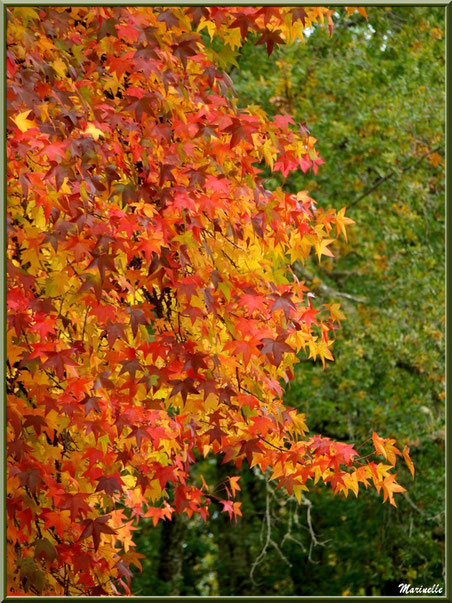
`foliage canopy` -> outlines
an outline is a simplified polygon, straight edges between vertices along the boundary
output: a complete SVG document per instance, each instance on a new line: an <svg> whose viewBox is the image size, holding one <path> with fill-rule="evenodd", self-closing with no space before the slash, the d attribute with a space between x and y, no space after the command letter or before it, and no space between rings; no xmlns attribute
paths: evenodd
<svg viewBox="0 0 452 603"><path fill-rule="evenodd" d="M343 316L338 304L314 305L307 278L300 278L291 265L306 262L310 255L333 257L330 247L351 221L343 208L324 210L305 191L267 190L259 173L265 168L286 178L297 170L316 172L321 160L309 132L285 112L270 117L257 106L241 109L230 78L224 71L250 31L270 55L276 46L302 38L304 29L324 20L332 25L332 11L324 8L229 8L15 7L8 11L7 44L8 106L8 298L8 578L10 594L112 594L129 591L131 564L140 567L140 556L134 549L135 521L148 517L156 524L178 512L208 518L212 504L232 519L241 514L239 476L227 475L220 484L210 484L192 466L210 454L222 455L223 461L268 470L276 484L300 500L307 487L321 480L343 495L371 485L395 506L394 494L405 490L395 480L396 456L403 457L414 473L407 446L400 452L393 439L372 435L374 450L385 462L361 457L352 445L308 433L303 414L283 404L283 383L292 380L299 351L311 359L332 360L331 346Z"/></svg>
<svg viewBox="0 0 452 603"><path fill-rule="evenodd" d="M288 112L312 131L324 162L315 178L310 173L292 172L286 179L265 169L263 176L267 188L283 185L290 193L307 187L322 204L346 208L356 224L334 248L335 259L307 260L303 272L316 296L316 304L339 301L346 317L334 345L335 362L324 367L302 358L284 397L285 403L307 414L312 432L347 441L362 442L370 435L369 427L410 446L418 477L394 508L377 504L377 494L370 490L355 498L333 497L330 489L320 488L303 495L302 504L245 469L240 472L242 514L237 523L228 526L222 515L212 514L207 525L194 518L188 522L185 533L142 524L136 535L137 549L145 554L143 574L134 578L133 592L194 595L399 595L399 583L444 585L444 150L444 10L440 7L367 7L368 22L356 15L349 19L337 10L333 35L321 28L314 28L306 44L279 46L268 58L265 49L248 41L241 49L237 68L229 71L242 106L259 103L269 115ZM221 479L227 469L208 459L200 469L213 481ZM170 559L164 555L163 543L169 543L173 560L180 556L180 572L174 562L171 581L166 572ZM399 475L403 484L409 473L403 467ZM360 449L364 455L371 449L367 445ZM269 535L272 540L261 556Z"/></svg>

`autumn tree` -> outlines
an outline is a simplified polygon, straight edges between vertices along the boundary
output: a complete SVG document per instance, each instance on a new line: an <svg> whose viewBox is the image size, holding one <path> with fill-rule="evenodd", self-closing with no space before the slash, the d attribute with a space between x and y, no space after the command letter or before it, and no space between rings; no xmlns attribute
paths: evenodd
<svg viewBox="0 0 452 603"><path fill-rule="evenodd" d="M397 501L397 509L376 504L376 492L369 491L355 499L332 498L331 490L323 487L304 495L313 505L300 504L280 491L270 492L271 540L280 548L270 545L253 573L255 585L248 576L265 543L266 483L242 471L241 483L242 519L225 531L220 518L213 517L207 526L193 519L184 546L184 594L349 595L397 595L400 582L444 584L444 444L444 85L444 9L440 7L366 7L369 20L335 9L333 36L324 28L314 28L306 44L279 46L268 58L265 49L248 41L240 50L239 69L230 70L241 105L258 104L270 115L288 111L318 138L317 148L325 162L316 175L294 171L286 179L265 167L262 175L269 189L284 183L285 191L294 192L305 186L324 204L347 208L347 214L357 222L334 247L335 258L311 259L293 268L308 279L317 304L339 301L346 317L333 348L335 359L324 368L303 357L284 396L285 403L306 413L311 431L344 441L361 442L374 430L409 446L420 476ZM150 530L143 521L143 534L136 532L138 550L147 554L142 575L137 575L132 587L144 593L167 586L154 580L150 546L160 539L160 527ZM249 564L237 562L246 550L251 551ZM409 475L404 468L397 474L403 484ZM215 577L205 581L206 566ZM308 513L316 537L309 532Z"/></svg>
<svg viewBox="0 0 452 603"><path fill-rule="evenodd" d="M331 245L352 221L340 210L319 208L308 192L267 191L259 174L264 166L285 178L296 170L316 172L322 161L306 128L285 111L271 118L259 107L241 108L225 69L248 34L271 55L273 48L302 38L304 29L323 22L332 27L331 10L325 8L225 7L95 7L10 8L7 28L8 124L8 253L7 339L8 585L10 594L91 595L129 593L131 564L140 567L140 555L134 551L133 532L139 519L170 520L175 513L207 519L213 505L232 519L241 514L238 477L228 473L222 483L211 483L192 467L201 459L216 454L225 463L261 468L275 484L300 500L304 491L321 480L343 495L371 485L395 506L394 494L403 491L392 469L401 455L414 472L406 447L401 453L393 439L372 435L372 453L363 454L352 445L309 434L303 416L281 402L285 384L293 378L298 352L323 363L334 358L330 349L343 316L338 304L315 305L306 279L298 277L291 265L311 255L332 257Z"/></svg>

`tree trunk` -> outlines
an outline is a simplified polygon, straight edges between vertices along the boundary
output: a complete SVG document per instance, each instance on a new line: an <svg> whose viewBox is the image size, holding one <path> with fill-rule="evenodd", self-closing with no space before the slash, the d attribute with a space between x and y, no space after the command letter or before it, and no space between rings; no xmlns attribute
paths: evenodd
<svg viewBox="0 0 452 603"><path fill-rule="evenodd" d="M247 514L243 517L239 517L237 523L231 521L226 513L220 513L215 522L217 533L218 551L218 568L217 577L220 596L241 596L259 594L254 592L254 588L250 580L249 574L253 559L250 553L251 540L250 535L251 526L247 522ZM217 456L217 467L218 483L226 480L227 476L234 474L233 465L221 465L221 459ZM240 481L242 492L242 501L247 497L247 482L245 478ZM252 508L250 504L249 513L251 515Z"/></svg>
<svg viewBox="0 0 452 603"><path fill-rule="evenodd" d="M182 569L183 557L183 547L184 539L187 527L187 520L185 516L175 515L172 521L164 521L162 526L159 561L157 576L163 582L167 584L168 588L168 595L179 595L183 581Z"/></svg>

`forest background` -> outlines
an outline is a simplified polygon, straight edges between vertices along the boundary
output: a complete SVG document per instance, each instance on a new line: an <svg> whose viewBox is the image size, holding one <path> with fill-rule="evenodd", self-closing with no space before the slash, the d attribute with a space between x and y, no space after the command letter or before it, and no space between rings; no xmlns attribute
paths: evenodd
<svg viewBox="0 0 452 603"><path fill-rule="evenodd" d="M133 577L132 593L142 595L395 595L400 583L444 586L444 401L444 132L445 70L444 8L438 7L367 7L368 22L357 13L350 18L335 13L335 29L330 39L327 27L310 31L309 43L277 48L269 58L263 45L256 46L252 34L229 71L242 106L261 105L269 115L289 113L311 131L324 162L316 177L299 172L277 179L268 172L267 188L283 185L287 191L308 190L323 207L344 207L356 223L349 231L349 239L336 246L334 258L297 267L304 279L310 281L319 303L340 303L346 317L335 342L335 361L323 369L320 363L301 362L284 401L308 415L311 432L358 444L376 431L409 446L418 474L396 507L381 504L375 492L362 492L358 499L334 497L328 488L311 492L299 503L272 487L263 476L244 468L241 474L243 514L234 525L224 514L216 513L206 522L180 517L153 527L151 520L143 521L136 533L137 551L145 555L142 572ZM198 469L218 482L226 476L225 467L209 458ZM400 469L402 484L411 480L408 470Z"/></svg>

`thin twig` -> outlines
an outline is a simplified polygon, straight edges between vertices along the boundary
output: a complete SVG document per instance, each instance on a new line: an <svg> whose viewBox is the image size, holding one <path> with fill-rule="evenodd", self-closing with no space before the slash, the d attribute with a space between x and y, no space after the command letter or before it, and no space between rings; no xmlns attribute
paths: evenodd
<svg viewBox="0 0 452 603"><path fill-rule="evenodd" d="M81 338L82 343L83 343L85 332L87 321L88 314L90 309L90 305L88 305L85 314L84 321L82 329Z"/></svg>
<svg viewBox="0 0 452 603"><path fill-rule="evenodd" d="M257 584L254 578L254 572L255 570L265 557L269 545L273 546L283 561L290 567L292 567L291 563L284 554L276 542L271 538L271 524L270 503L270 499L269 495L271 491L270 485L267 480L266 487L266 506L265 515L266 537L264 545L261 551L254 561L250 571L250 578L253 584L257 586Z"/></svg>
<svg viewBox="0 0 452 603"><path fill-rule="evenodd" d="M437 516L427 517L427 513L416 505L410 497L406 492L402 493L404 497L413 509L423 516L428 520L429 520L433 521L439 525L443 525L443 524L438 518L437 520Z"/></svg>
<svg viewBox="0 0 452 603"><path fill-rule="evenodd" d="M429 155L437 151L442 147L436 146L425 153L414 162L411 164L401 169L399 175L396 171L392 171L385 176L380 177L370 188L365 191L349 204L349 208L350 207L354 206L364 198L370 194L384 182L393 177L398 176L414 168Z"/></svg>
<svg viewBox="0 0 452 603"><path fill-rule="evenodd" d="M316 286L330 296L337 297L341 297L357 303L365 303L367 300L367 298L359 297L343 292L335 290L324 284L320 279L315 279L319 282L316 282ZM306 270L298 261L294 271L300 276L306 280L310 282L314 281L314 277L309 273Z"/></svg>
<svg viewBox="0 0 452 603"><path fill-rule="evenodd" d="M309 551L308 560L312 563L316 564L319 562L312 559L312 551L313 547L318 546L325 546L331 539L324 541L319 541L317 537L313 528L311 515L312 503L304 494L301 494L301 503L307 507L307 521L308 527L311 537L311 543Z"/></svg>

